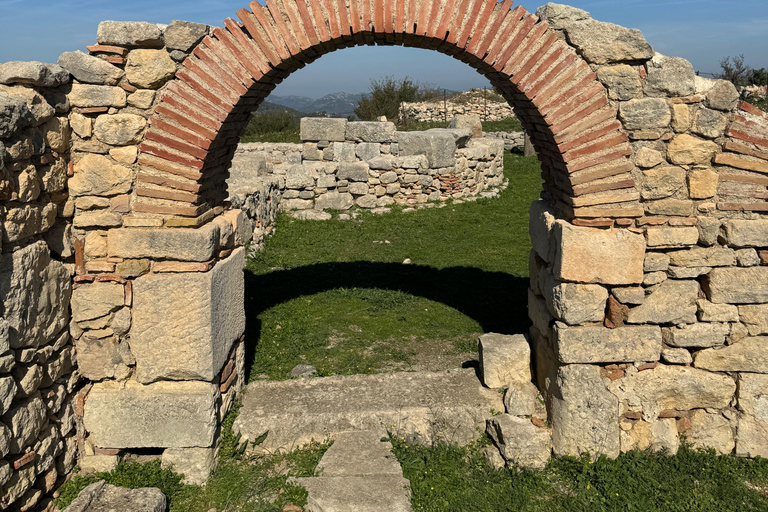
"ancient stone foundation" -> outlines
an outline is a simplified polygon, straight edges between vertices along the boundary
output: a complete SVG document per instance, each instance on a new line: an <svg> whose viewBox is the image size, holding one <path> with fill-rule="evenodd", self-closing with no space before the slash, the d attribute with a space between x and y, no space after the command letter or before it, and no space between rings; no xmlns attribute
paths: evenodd
<svg viewBox="0 0 768 512"><path fill-rule="evenodd" d="M469 64L501 91L528 133L542 165L543 199L531 211L530 376L546 399L555 454L590 452L611 455L633 448L664 447L675 451L681 432L696 445L745 456L768 455L768 115L741 101L731 83L697 78L687 61L657 54L638 31L594 20L584 10L549 3L534 14L495 1L256 1L216 28L176 21L165 27L148 23L103 22L90 52L65 52L58 64L0 63L0 506L28 510L46 507L51 491L77 463L86 470L110 469L121 455L136 450L159 456L195 482L203 482L215 463L220 422L244 382L243 248L255 227L260 237L277 209L281 185L263 185L259 200L226 201L228 171L251 113L282 79L331 50L379 42L440 50ZM408 153L406 141L351 143L348 124L335 136L310 136L288 201L314 201L356 182L365 202L388 196L382 179L389 173L402 188L411 175L424 194L424 178L443 175L372 168L370 160L422 158ZM543 422L531 429L520 403L530 404L531 380L509 375L515 357L487 374L508 382L507 416L490 426L503 455L550 441ZM356 148L378 143L379 155L317 174L309 184L307 169L326 166L326 141ZM534 449L525 455L537 465L550 453ZM449 169L461 161L429 162L427 169ZM489 341L483 357L504 351ZM256 227L243 210L263 216Z"/></svg>

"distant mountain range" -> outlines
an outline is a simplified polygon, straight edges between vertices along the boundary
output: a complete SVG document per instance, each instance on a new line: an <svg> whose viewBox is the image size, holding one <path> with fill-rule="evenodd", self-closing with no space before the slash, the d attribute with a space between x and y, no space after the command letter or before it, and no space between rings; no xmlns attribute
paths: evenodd
<svg viewBox="0 0 768 512"><path fill-rule="evenodd" d="M313 98L302 96L279 96L273 95L269 96L268 101L270 103L284 106L302 113L311 113L324 112L330 115L345 117L354 114L354 110L363 94L356 94L341 92L337 92L318 98ZM264 111L265 102L258 111Z"/></svg>

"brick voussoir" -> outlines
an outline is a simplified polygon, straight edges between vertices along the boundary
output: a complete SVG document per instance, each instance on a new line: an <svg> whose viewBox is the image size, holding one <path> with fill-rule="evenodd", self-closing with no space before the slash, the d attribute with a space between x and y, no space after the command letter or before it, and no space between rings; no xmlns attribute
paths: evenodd
<svg viewBox="0 0 768 512"><path fill-rule="evenodd" d="M222 41L237 61L249 70L254 77L258 77L269 72L272 66L277 66L281 61L278 50L263 38L257 26L258 21L252 12L246 9L239 9L236 14L241 21L242 26L229 17L225 21L225 29L214 29L213 33L216 38ZM254 69L258 69L258 73L253 73ZM286 58L290 57L287 51L286 52Z"/></svg>
<svg viewBox="0 0 768 512"><path fill-rule="evenodd" d="M552 31L548 31L543 37L543 39L539 45L538 49L533 52L529 55L518 69L511 69L518 81L534 68L544 61L544 56L548 54L552 48L553 43L557 40L556 34Z"/></svg>
<svg viewBox="0 0 768 512"><path fill-rule="evenodd" d="M203 161L198 159L179 154L159 143L150 142L144 141L140 146L139 150L143 153L147 153L169 161L178 163L191 168L199 170L203 169L204 165Z"/></svg>
<svg viewBox="0 0 768 512"><path fill-rule="evenodd" d="M614 120L607 123L608 124L597 125L591 128L585 133L579 137L568 142L558 145L559 151L563 153L566 153L574 149L579 149L584 146L589 144L598 139L612 132L620 132L621 127L622 127L620 122Z"/></svg>
<svg viewBox="0 0 768 512"><path fill-rule="evenodd" d="M634 189L635 185L635 181L630 174L625 173L626 178L608 182L599 183L591 182L579 185L573 186L571 192L576 197L593 193L624 189Z"/></svg>
<svg viewBox="0 0 768 512"><path fill-rule="evenodd" d="M192 106L205 116L211 118L214 122L219 124L225 120L229 114L230 110L211 103L209 99L182 81L178 81L174 91L169 87L167 92L164 96L164 102L166 97L169 100L183 100L182 105L191 107L183 111L191 111ZM173 106L181 110L175 103Z"/></svg>
<svg viewBox="0 0 768 512"><path fill-rule="evenodd" d="M309 0L315 22L319 31L319 37L322 43L341 38L340 25L336 10L334 7L334 0ZM327 21L328 27L324 21L324 15Z"/></svg>
<svg viewBox="0 0 768 512"><path fill-rule="evenodd" d="M169 133L163 131L156 127L152 127L145 135L145 140L153 141L171 148L204 161L208 154L207 150L194 146L184 141L176 139Z"/></svg>
<svg viewBox="0 0 768 512"><path fill-rule="evenodd" d="M319 25L321 22L325 30L325 21L321 18L316 30L315 22L310 14L307 0L287 0L295 5L299 15L297 19L302 29L308 38L311 47L317 46L322 42L329 40L327 39L323 40L318 33L319 31ZM313 1L309 0L311 4Z"/></svg>
<svg viewBox="0 0 768 512"><path fill-rule="evenodd" d="M218 84L211 78L208 79L216 85L211 84L199 77L188 69L183 69L177 72L177 76L183 83L187 85L193 90L204 97L212 103L220 108L230 110L233 105L237 103L237 100L231 100L231 103L224 101L210 89L214 89L218 93L223 88L222 84ZM225 96L230 96L227 94L221 94Z"/></svg>
<svg viewBox="0 0 768 512"><path fill-rule="evenodd" d="M573 187L584 184L590 183L597 180L614 176L630 172L634 169L634 165L629 160L626 159L622 160L616 160L608 163L598 164L580 171L573 173L567 178Z"/></svg>
<svg viewBox="0 0 768 512"><path fill-rule="evenodd" d="M243 46L228 28L222 28L218 27L213 30L212 35L223 47L223 49L217 45L212 46L213 51L227 52L231 58L247 70L251 77L258 81L271 69L267 61L270 58L265 55L265 59L258 59L249 53L249 49Z"/></svg>
<svg viewBox="0 0 768 512"><path fill-rule="evenodd" d="M507 45L521 29L527 12L524 8L518 6L509 13L501 27L501 32L498 34L486 34L490 38L484 56L477 55L484 60L483 61L492 66L496 63L499 57L507 47Z"/></svg>
<svg viewBox="0 0 768 512"><path fill-rule="evenodd" d="M237 104L241 97L247 93L248 89L252 82L247 86L241 83L230 73L225 70L220 63L213 59L203 46L198 45L193 53L196 59L191 56L185 62L186 68L199 76L206 83L224 95L228 96L233 105Z"/></svg>
<svg viewBox="0 0 768 512"><path fill-rule="evenodd" d="M339 18L339 23L340 35L347 37L351 35L351 25L349 13L347 5L344 0L336 0L336 7ZM399 19L403 19L401 15Z"/></svg>
<svg viewBox="0 0 768 512"><path fill-rule="evenodd" d="M469 13L468 22L461 32L456 42L457 46L461 48L466 48L469 40L473 37L478 26L485 27L496 4L496 0L478 0Z"/></svg>
<svg viewBox="0 0 768 512"><path fill-rule="evenodd" d="M765 160L768 160L768 151L764 151L758 150L743 144L733 141L726 141L724 148L726 151L730 151L741 154L754 157Z"/></svg>
<svg viewBox="0 0 768 512"><path fill-rule="evenodd" d="M577 61L578 57L574 52L569 52L565 48L563 58L554 67L547 71L545 75L533 81L529 90L524 91L527 99L532 100L539 97L541 92L542 98L546 98L551 89L555 82L560 80L562 73L572 74L571 79L575 78L578 73L578 66L574 65ZM551 91L556 92L557 88Z"/></svg>
<svg viewBox="0 0 768 512"><path fill-rule="evenodd" d="M592 114L609 105L608 99L604 96L597 95L584 104L584 106L577 111L565 117L558 119L557 122L551 125L551 129L552 133L560 133L576 123L584 119ZM551 120L547 120L548 124Z"/></svg>
<svg viewBox="0 0 768 512"><path fill-rule="evenodd" d="M582 66L577 62L577 69L574 77L570 80L566 81L558 88L551 88L546 92L550 93L544 96L543 100L539 105L539 109L544 109L554 104L558 104L578 94L594 82L596 82L596 77L588 67Z"/></svg>
<svg viewBox="0 0 768 512"><path fill-rule="evenodd" d="M299 45L301 51L307 51L318 43L312 43L309 38L306 30L301 21L296 0L277 0L276 4L278 7L282 7L281 12L287 16L289 21L288 26L291 30Z"/></svg>
<svg viewBox="0 0 768 512"><path fill-rule="evenodd" d="M568 168L570 174L597 165L628 157L632 154L632 147L627 143L623 143L611 148L606 152L595 154L590 154L568 163Z"/></svg>
<svg viewBox="0 0 768 512"><path fill-rule="evenodd" d="M147 184L165 187L192 193L197 193L201 191L202 185L197 182L185 182L161 176L157 176L140 172L137 175L137 184Z"/></svg>
<svg viewBox="0 0 768 512"><path fill-rule="evenodd" d="M727 135L743 141L752 143L757 145L762 146L768 149L768 138L764 138L750 134L745 130L747 129L740 126L732 126L728 131Z"/></svg>
<svg viewBox="0 0 768 512"><path fill-rule="evenodd" d="M628 141L628 137L623 133L620 132L607 136L602 139L581 148L572 150L562 155L565 162L572 162L582 157L590 155L594 155L601 151L618 146L624 146Z"/></svg>
<svg viewBox="0 0 768 512"><path fill-rule="evenodd" d="M446 41L451 44L455 44L460 36L460 33L463 27L464 18L468 15L469 6L474 0L459 0L456 15L450 22L448 30L448 35ZM408 24L412 19L411 13L407 12L406 15L406 33L408 30ZM407 0L408 9L415 8L416 0Z"/></svg>
<svg viewBox="0 0 768 512"><path fill-rule="evenodd" d="M157 199L161 199L197 205L203 202L200 195L187 192L157 188L138 187L135 194L140 197L145 197Z"/></svg>
<svg viewBox="0 0 768 512"><path fill-rule="evenodd" d="M226 83L240 95L244 95L255 81L242 72L240 66L231 66L223 59L214 54L212 50L203 42L203 44L198 45L192 53L218 77Z"/></svg>
<svg viewBox="0 0 768 512"><path fill-rule="evenodd" d="M431 37L435 37L441 40L447 38L448 27L453 16L456 5L456 0L447 0L440 18L439 22L435 25L436 29L431 32Z"/></svg>
<svg viewBox="0 0 768 512"><path fill-rule="evenodd" d="M565 143L578 137L590 128L616 118L616 112L612 107L608 106L603 108L592 114L588 115L568 128L559 133L552 130L554 139L557 144Z"/></svg>
<svg viewBox="0 0 768 512"><path fill-rule="evenodd" d="M138 158L138 165L149 167L157 171L166 172L173 175L182 177L194 181L198 181L203 180L204 176L200 169L194 168L153 155L145 153L141 153Z"/></svg>
<svg viewBox="0 0 768 512"><path fill-rule="evenodd" d="M565 116L571 113L575 113L578 109L594 99L596 96L603 95L606 99L604 86L596 81L589 84L579 92L573 95L565 103L551 103L545 108L541 108L540 110L545 119L561 119Z"/></svg>
<svg viewBox="0 0 768 512"><path fill-rule="evenodd" d="M548 29L548 24L544 21L535 24L527 35L525 41L518 47L514 49L501 72L511 76L517 74L520 68L534 52L534 48L546 41L546 33ZM555 37L554 33L550 33L549 37Z"/></svg>
<svg viewBox="0 0 768 512"><path fill-rule="evenodd" d="M271 43L274 50L282 60L290 58L291 53L286 41L279 37L280 33L272 18L269 9L256 1L252 1L249 5L251 12ZM278 64L276 63L269 59L271 64L274 66ZM245 16L247 13L241 13Z"/></svg>
<svg viewBox="0 0 768 512"><path fill-rule="evenodd" d="M270 20L274 25L279 33L279 37L285 42L291 55L297 55L301 50L297 38L288 27L283 18L283 15L278 3L279 0L266 0L266 7L269 13Z"/></svg>
<svg viewBox="0 0 768 512"><path fill-rule="evenodd" d="M518 83L518 87L521 91L525 91L529 89L541 79L550 71L551 67L556 65L566 57L564 45L555 41L550 47L548 53L545 53L544 57L527 71L520 72L517 77Z"/></svg>
<svg viewBox="0 0 768 512"><path fill-rule="evenodd" d="M506 22L512 26L517 22L516 17L518 14L522 17L519 6L512 10L513 0L506 0L501 4L496 17L482 38L477 38L468 45L467 51L481 59L487 54L491 45L499 34L504 23Z"/></svg>
<svg viewBox="0 0 768 512"><path fill-rule="evenodd" d="M206 150L210 148L213 138L208 138L194 133L180 126L171 123L162 118L159 117L152 120L152 127L159 129L194 145L199 148Z"/></svg>
<svg viewBox="0 0 768 512"><path fill-rule="evenodd" d="M157 106L156 113L165 117L194 132L207 139L212 140L215 138L217 128L213 128L222 126L218 121L212 120L202 121L202 116L196 113L190 111L185 114L170 107L170 102ZM205 122L206 126L201 125L200 122Z"/></svg>
<svg viewBox="0 0 768 512"><path fill-rule="evenodd" d="M492 66L496 71L501 72L506 66L513 52L519 48L523 41L529 34L535 23L535 16L526 12L520 22L517 23L512 34L508 40L503 42L493 60Z"/></svg>

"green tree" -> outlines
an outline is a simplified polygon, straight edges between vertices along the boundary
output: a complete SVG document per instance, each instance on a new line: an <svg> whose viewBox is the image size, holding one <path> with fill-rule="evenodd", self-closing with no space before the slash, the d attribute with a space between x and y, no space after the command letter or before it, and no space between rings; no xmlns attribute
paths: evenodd
<svg viewBox="0 0 768 512"><path fill-rule="evenodd" d="M768 71L765 67L760 69L753 69L749 80L752 85L763 86L768 86Z"/></svg>
<svg viewBox="0 0 768 512"><path fill-rule="evenodd" d="M733 57L727 57L721 60L720 65L723 72L716 77L732 82L736 87L740 86L747 85L753 70L745 63L745 59L743 54Z"/></svg>
<svg viewBox="0 0 768 512"><path fill-rule="evenodd" d="M370 92L363 95L354 111L361 120L374 120L380 116L385 116L391 120L396 120L399 116L400 103L405 102L411 102L420 101L428 95L432 94L436 90L433 86L429 88L423 86L407 77L400 79L390 76L376 80L371 80Z"/></svg>

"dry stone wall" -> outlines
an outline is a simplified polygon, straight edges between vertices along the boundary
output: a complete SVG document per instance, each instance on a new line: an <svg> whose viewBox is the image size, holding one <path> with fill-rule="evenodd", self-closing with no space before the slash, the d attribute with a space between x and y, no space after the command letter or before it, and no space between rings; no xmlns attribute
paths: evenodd
<svg viewBox="0 0 768 512"><path fill-rule="evenodd" d="M421 102L405 102L400 105L400 113L402 122L443 122L450 121L455 115L470 115L477 116L484 121L500 121L516 115L509 103L494 101L484 101L481 94L474 94L467 100L458 102L437 100Z"/></svg>
<svg viewBox="0 0 768 512"><path fill-rule="evenodd" d="M304 144L274 143L258 143L240 144L233 160L228 186L232 204L246 204L252 194L254 204L272 197L262 191L266 183L274 183L279 191L282 209L303 211L302 216L323 217L317 212L362 209L381 211L393 205L415 207L442 200L496 195L503 184L503 162L504 142L500 139L473 138L471 129L438 129L421 132L398 132L392 122L349 122L343 119L303 118L301 134ZM251 208L259 225L268 224L275 217L266 204L260 208Z"/></svg>

